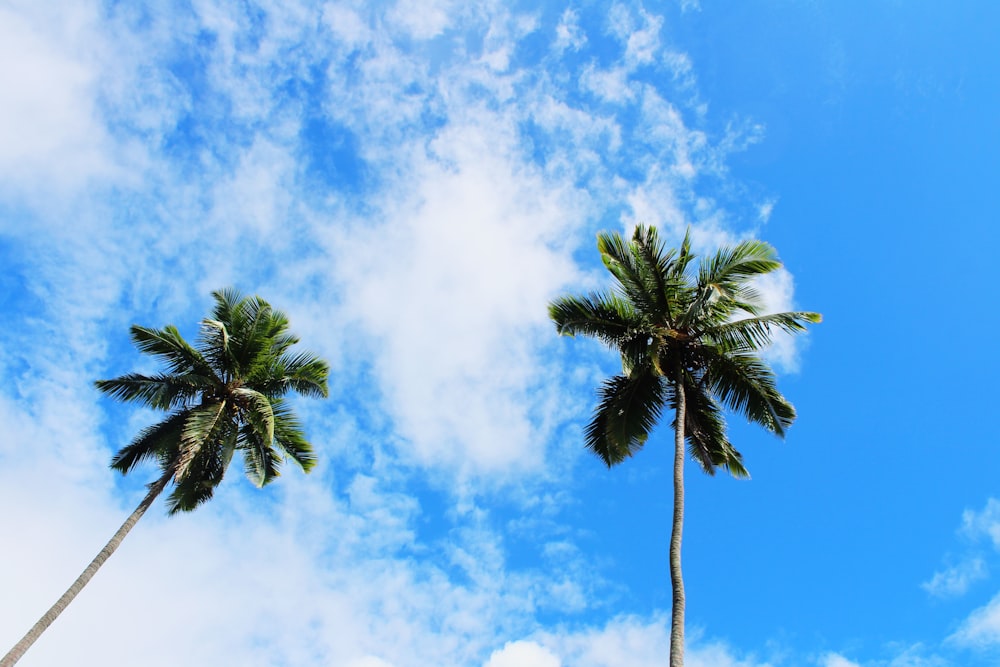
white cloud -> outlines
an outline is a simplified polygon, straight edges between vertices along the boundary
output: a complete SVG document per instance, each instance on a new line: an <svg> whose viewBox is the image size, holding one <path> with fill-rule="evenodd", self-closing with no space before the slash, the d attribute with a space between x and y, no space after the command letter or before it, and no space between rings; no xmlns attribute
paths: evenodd
<svg viewBox="0 0 1000 667"><path fill-rule="evenodd" d="M527 641L517 641L508 643L501 649L493 653L483 667L561 667L561 661L547 649L533 642Z"/></svg>
<svg viewBox="0 0 1000 667"><path fill-rule="evenodd" d="M602 628L589 628L575 632L556 633L550 632L540 633L535 640L561 658L563 664L578 667L613 667L626 664L635 667L658 667L666 663L669 650L669 619L662 615L649 619L625 616L611 620ZM751 656L741 657L723 642L706 641L698 630L689 628L685 653L685 664L691 667L770 667L770 663Z"/></svg>
<svg viewBox="0 0 1000 667"><path fill-rule="evenodd" d="M339 240L334 250L341 258L336 266L348 297L347 308L376 339L377 369L402 435L410 441L401 453L425 464L436 462L470 467L470 471L536 467L544 453L538 443L545 435L533 431L528 420L537 350L534 332L546 327L545 306L549 295L567 281L573 270L560 252L562 233L576 208L572 194L554 189L537 174L517 166L510 155L512 136L501 126L485 132L479 124L448 129L431 144L431 155L417 157L407 178L414 196L389 204L383 222Z"/></svg>
<svg viewBox="0 0 1000 667"><path fill-rule="evenodd" d="M940 597L962 596L972 584L988 577L988 568L983 558L970 558L957 565L935 573L930 580L921 584L922 588L932 595Z"/></svg>
<svg viewBox="0 0 1000 667"><path fill-rule="evenodd" d="M450 16L454 11L454 3L450 0L398 0L388 15L389 19L405 29L413 37L419 39L430 39L439 35L447 29L450 23Z"/></svg>
<svg viewBox="0 0 1000 667"><path fill-rule="evenodd" d="M820 664L823 667L861 667L860 664L847 659L841 655L834 653L828 653L821 659Z"/></svg>
<svg viewBox="0 0 1000 667"><path fill-rule="evenodd" d="M978 512L966 509L963 513L961 531L964 535L974 540L988 537L995 549L1000 550L1000 500L990 498L983 509Z"/></svg>
<svg viewBox="0 0 1000 667"><path fill-rule="evenodd" d="M920 585L930 594L940 597L952 597L964 595L973 583L989 578L989 567L986 559L979 553L980 549L977 545L985 539L989 541L995 550L1000 550L1000 501L990 497L982 511L967 510L963 512L961 524L958 533L966 543L966 553L957 559L957 563L935 573L932 578Z"/></svg>
<svg viewBox="0 0 1000 667"><path fill-rule="evenodd" d="M760 292L766 311L770 313L794 311L798 309L794 301L794 277L785 269L780 269L755 280L755 288ZM771 345L764 353L765 358L784 372L797 372L800 364L800 353L805 336L801 334L795 336L776 331Z"/></svg>
<svg viewBox="0 0 1000 667"><path fill-rule="evenodd" d="M568 7L563 13L556 28L556 39L552 47L560 52L568 49L574 51L579 50L587 41L586 36L579 24L579 18L576 12Z"/></svg>
<svg viewBox="0 0 1000 667"><path fill-rule="evenodd" d="M0 87L4 92L4 101L0 108L0 192L35 191L44 188L51 196L82 187L91 179L109 174L114 168L109 138L98 118L96 93L97 63L100 57L101 39L95 28L97 9L92 3L76 3L59 11L41 6L0 7Z"/></svg>
<svg viewBox="0 0 1000 667"><path fill-rule="evenodd" d="M987 604L973 611L948 639L960 645L981 648L996 646L1000 645L1000 593Z"/></svg>
<svg viewBox="0 0 1000 667"><path fill-rule="evenodd" d="M623 67L607 69L599 69L592 63L585 69L580 78L582 87L603 99L612 102L620 103L628 101L634 97L634 92L629 88L628 71Z"/></svg>

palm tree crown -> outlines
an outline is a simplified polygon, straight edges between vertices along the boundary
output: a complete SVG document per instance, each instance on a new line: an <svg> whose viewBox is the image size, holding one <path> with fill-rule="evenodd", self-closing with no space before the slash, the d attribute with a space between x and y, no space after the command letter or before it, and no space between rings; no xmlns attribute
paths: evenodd
<svg viewBox="0 0 1000 667"><path fill-rule="evenodd" d="M684 386L687 404L685 430L690 455L711 475L720 465L739 477L748 475L740 454L727 439L721 404L782 437L796 416L794 408L777 390L774 373L759 356L776 331L802 332L807 322L820 322L819 313L791 312L763 315L761 299L751 280L782 267L772 246L756 240L744 241L702 260L696 274L689 269L694 257L687 234L679 250L663 248L655 227L638 226L629 244L618 233L601 233L597 241L603 262L615 279L615 291L559 298L550 304L550 315L561 335L589 335L620 353L623 372L607 380L600 389L600 402L585 432L586 445L610 467L633 455L645 442L665 407L676 408L676 387Z"/></svg>
<svg viewBox="0 0 1000 667"><path fill-rule="evenodd" d="M166 364L166 372L153 375L133 373L95 383L99 390L119 400L136 403L169 413L162 421L141 431L134 440L113 457L111 467L124 474L145 460L156 460L162 472L138 506L72 585L0 661L0 667L13 667L92 578L171 481L175 486L167 501L169 513L189 511L211 498L236 450L242 451L246 474L260 487L278 477L281 459L290 458L307 472L315 465L315 457L298 420L282 397L290 391L324 398L327 394L328 364L310 353L289 351L299 340L288 332L288 318L259 297L244 297L230 288L212 293L216 303L210 317L203 319L197 347L192 347L172 325L157 330L136 325L131 327L131 338L140 351L154 355Z"/></svg>
<svg viewBox="0 0 1000 667"><path fill-rule="evenodd" d="M170 412L164 420L141 431L131 443L118 451L110 466L125 475L143 460L156 460L163 472L170 475L175 486L167 501L170 513L191 510L211 498L236 450L242 453L246 475L259 487L278 477L281 458L290 458L307 472L315 465L315 456L296 417L282 397L290 391L324 398L327 394L328 364L310 353L289 351L299 340L288 332L288 318L259 297L244 297L230 288L212 293L216 303L211 315L202 321L197 347L189 345L174 326L155 329L134 325L130 336L139 350L157 357L165 363L167 372L154 375L132 373L95 383L98 389L115 398Z"/></svg>
<svg viewBox="0 0 1000 667"><path fill-rule="evenodd" d="M782 437L796 416L793 406L777 391L775 374L759 356L776 332L798 333L822 317L812 312L763 313L762 297L753 286L754 279L782 267L772 246L752 239L722 249L700 261L695 272L689 232L678 249L665 249L654 227L639 226L628 243L617 233L598 234L598 248L604 264L614 277L614 290L559 298L551 303L548 311L560 334L592 336L620 354L623 372L606 380L599 390L599 403L584 433L586 445L611 468L642 448L666 407L674 411L675 458L674 465L674 511L670 550L670 567L673 596L670 667L683 666L684 591L680 563L680 549L683 520L683 446L709 475L721 466L737 477L749 476L739 453L728 440L723 412L726 407Z"/></svg>

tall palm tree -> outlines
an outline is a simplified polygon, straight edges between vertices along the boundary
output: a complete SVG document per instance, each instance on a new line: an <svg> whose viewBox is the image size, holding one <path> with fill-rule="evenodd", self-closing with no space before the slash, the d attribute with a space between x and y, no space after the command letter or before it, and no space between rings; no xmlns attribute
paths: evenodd
<svg viewBox="0 0 1000 667"><path fill-rule="evenodd" d="M727 407L781 437L796 415L793 406L778 392L773 371L759 356L777 330L795 334L805 330L805 324L821 322L820 314L808 312L762 313L761 297L753 286L753 279L782 267L772 246L752 239L722 249L702 260L695 274L689 232L678 249L665 249L654 227L637 226L629 243L618 233L599 233L598 249L615 282L613 291L558 298L551 303L548 311L560 334L592 336L620 354L623 372L606 380L599 390L599 403L585 431L585 444L611 468L641 449L666 407L674 410L673 520L669 553L672 599L670 666L683 666L685 597L681 568L681 544L684 502L683 475L685 441L690 454L708 475L721 466L737 477L748 477L741 455L727 439L723 408Z"/></svg>
<svg viewBox="0 0 1000 667"><path fill-rule="evenodd" d="M307 472L315 465L315 457L298 419L282 397L290 391L306 395L326 397L329 365L311 353L290 351L299 340L288 331L288 318L259 297L244 297L233 289L214 292L215 306L210 317L202 321L197 347L188 344L173 325L159 330L133 325L130 338L139 350L161 359L167 371L153 376L133 373L94 383L100 391L121 401L132 402L169 413L162 421L143 430L113 457L111 467L125 475L143 461L155 461L161 470L158 479L149 485L147 494L117 532L75 582L0 662L0 667L11 667L70 603L106 561L161 492L172 483L174 488L167 499L168 514L192 510L212 497L235 451L242 452L245 473L259 488L277 478L282 459L290 459Z"/></svg>

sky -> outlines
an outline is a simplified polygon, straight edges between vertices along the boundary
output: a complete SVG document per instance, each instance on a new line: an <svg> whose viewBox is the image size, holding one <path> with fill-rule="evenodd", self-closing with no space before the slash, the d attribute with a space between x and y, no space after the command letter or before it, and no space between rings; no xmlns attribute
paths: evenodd
<svg viewBox="0 0 1000 667"><path fill-rule="evenodd" d="M571 3L428 0L138 3L0 0L0 379L0 533L0 645L6 652L65 589L138 503L157 471L139 468L124 479L107 467L112 455L158 415L99 397L92 381L157 368L128 342L129 325L175 326L192 339L216 289L232 286L285 310L303 345L332 364L329 400L294 400L320 461L308 476L289 466L277 483L257 490L234 464L211 504L169 519L155 504L107 564L20 663L26 667L73 664L90 654L106 665L593 667L666 665L670 601L666 558L669 535L671 433L666 419L641 452L610 471L581 445L598 386L618 361L593 341L558 337L546 314L551 298L609 286L595 247L596 233L654 224L672 246L690 226L698 253L751 236L775 245L786 267L761 287L771 308L820 311L825 322L766 351L800 417L783 442L731 416L730 431L753 479L705 476L689 461L684 551L689 667L974 667L1000 664L1000 456L990 417L997 373L994 217L1000 146L999 5L985 0L956 3L814 0Z"/></svg>

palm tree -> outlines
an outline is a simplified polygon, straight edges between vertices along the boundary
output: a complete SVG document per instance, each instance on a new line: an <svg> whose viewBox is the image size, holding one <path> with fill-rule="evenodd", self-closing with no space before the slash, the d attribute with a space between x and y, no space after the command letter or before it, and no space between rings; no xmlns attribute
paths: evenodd
<svg viewBox="0 0 1000 667"><path fill-rule="evenodd" d="M805 330L805 324L821 322L820 314L807 312L762 313L761 297L753 286L753 279L782 267L773 248L766 243L748 239L701 260L696 274L689 268L693 259L688 231L679 249L665 249L654 227L638 226L627 244L619 233L599 233L597 249L615 281L614 290L555 299L548 308L559 334L592 336L620 354L623 372L606 380L599 390L599 403L585 431L585 444L611 468L641 449L666 407L674 410L673 520L669 553L672 599L670 667L683 666L685 597L681 569L681 542L684 504L683 485L684 446L708 475L721 466L737 477L748 477L741 456L727 438L723 410L724 406L782 437L796 415L793 406L778 392L773 371L759 356L777 330L795 334Z"/></svg>
<svg viewBox="0 0 1000 667"><path fill-rule="evenodd" d="M125 475L147 459L159 464L160 474L136 509L75 582L0 662L0 667L12 667L85 586L163 490L172 483L174 488L167 499L168 514L190 511L211 498L236 450L242 453L246 475L260 488L277 478L282 459L291 459L307 473L317 461L300 423L282 397L291 390L308 396L327 396L328 363L309 353L289 351L299 340L288 332L288 318L259 297L243 297L233 289L214 292L215 306L210 317L202 321L197 348L190 345L173 325L159 330L133 325L130 338L139 350L159 358L166 366L166 372L150 376L134 373L94 383L100 391L121 401L132 402L169 413L162 421L143 430L113 457L111 467Z"/></svg>

